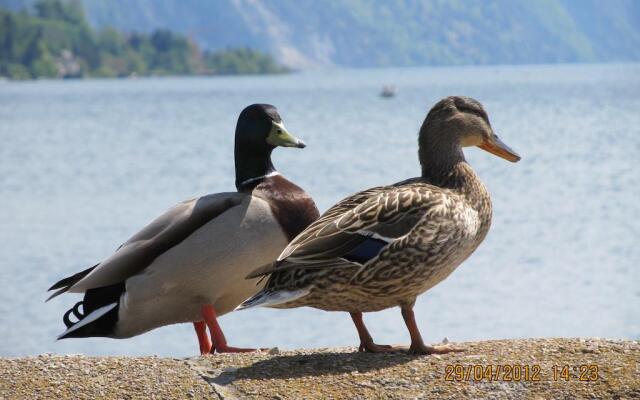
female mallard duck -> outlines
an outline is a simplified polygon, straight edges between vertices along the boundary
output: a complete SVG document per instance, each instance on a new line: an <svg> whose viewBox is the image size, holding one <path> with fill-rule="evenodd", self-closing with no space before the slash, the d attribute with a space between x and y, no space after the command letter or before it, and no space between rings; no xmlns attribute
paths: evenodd
<svg viewBox="0 0 640 400"><path fill-rule="evenodd" d="M363 322L362 313L382 310L399 305L411 337L410 353L419 354L444 353L458 349L429 347L424 344L414 318L413 309L416 297L444 279L476 249L488 232L492 211L490 197L483 184L465 160L462 150L463 146L476 146L515 163L521 158L494 134L485 111L479 102L467 97L448 97L437 103L429 112L420 130L419 141L419 156L422 169L422 176L391 185L372 188L348 197L331 208L292 241L274 263L254 271L249 278L269 275L265 288L240 305L238 309L260 306L283 308L309 306L329 311L350 311L360 338L360 351L376 352L396 350L389 346L375 345Z"/></svg>
<svg viewBox="0 0 640 400"><path fill-rule="evenodd" d="M271 162L271 152L277 146L304 148L305 144L288 133L275 107L264 104L254 104L244 109L238 119L235 136L236 192L212 194L180 203L154 220L117 249L115 253L95 266L57 282L48 290L57 290L50 298L66 292L85 293L84 299L66 312L63 319L68 329L57 339L98 336L125 338L140 334L160 326L177 323L193 322L198 337L201 353L248 351L228 346L216 318L231 311L243 300L257 291L256 282L245 281L245 276L254 269L276 259L288 242L318 217L318 210L308 194L278 173ZM73 314L79 321L71 322L69 314ZM205 332L208 325L211 337Z"/></svg>

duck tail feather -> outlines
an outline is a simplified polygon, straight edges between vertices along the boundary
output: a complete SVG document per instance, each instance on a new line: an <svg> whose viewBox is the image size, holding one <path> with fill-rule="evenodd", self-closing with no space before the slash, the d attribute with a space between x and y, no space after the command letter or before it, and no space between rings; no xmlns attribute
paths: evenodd
<svg viewBox="0 0 640 400"><path fill-rule="evenodd" d="M83 300L77 303L64 314L63 321L68 329L56 338L58 339L90 337L113 337L114 332L119 319L119 307L126 290L125 283L121 283L94 289L90 289L86 292ZM70 318L73 314L75 321Z"/></svg>
<svg viewBox="0 0 640 400"><path fill-rule="evenodd" d="M59 289L48 297L45 301L46 302L47 302L56 297L66 292L69 289L66 287L64 287Z"/></svg>
<svg viewBox="0 0 640 400"><path fill-rule="evenodd" d="M118 303L114 303L103 306L95 310L86 316L78 315L78 308L83 302L78 302L75 306L66 312L63 319L68 329L57 337L57 340L68 338L75 338L95 336L100 336L95 328L100 325L98 321L114 314L117 316L118 307ZM71 322L69 318L72 312L76 317L80 316L81 319L76 322Z"/></svg>
<svg viewBox="0 0 640 400"><path fill-rule="evenodd" d="M48 301L53 298L65 292L75 284L82 279L97 267L99 263L80 272L60 280L51 286L47 291L58 290L45 301Z"/></svg>
<svg viewBox="0 0 640 400"><path fill-rule="evenodd" d="M234 311L257 307L271 307L283 304L303 297L309 294L310 290L308 287L304 289L285 291L287 290L274 291L267 291L265 290L261 291L236 307Z"/></svg>

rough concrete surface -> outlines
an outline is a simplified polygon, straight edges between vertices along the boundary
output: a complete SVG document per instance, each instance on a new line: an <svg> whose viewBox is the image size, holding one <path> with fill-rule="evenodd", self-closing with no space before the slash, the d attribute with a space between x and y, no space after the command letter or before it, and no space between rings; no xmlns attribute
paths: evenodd
<svg viewBox="0 0 640 400"><path fill-rule="evenodd" d="M556 399L595 398L629 399L640 398L640 341L592 339L526 339L455 343L466 352L434 356L413 356L402 353L372 354L357 353L355 348L334 348L281 351L275 349L265 352L201 356L184 359L149 357L99 357L46 355L18 358L0 358L0 399L150 399L181 398L246 399L359 399L380 398L409 399L487 398L496 399Z"/></svg>

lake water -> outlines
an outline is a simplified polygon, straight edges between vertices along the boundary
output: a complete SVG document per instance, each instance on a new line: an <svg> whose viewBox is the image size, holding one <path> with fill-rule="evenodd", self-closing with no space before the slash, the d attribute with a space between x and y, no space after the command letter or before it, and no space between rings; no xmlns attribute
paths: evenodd
<svg viewBox="0 0 640 400"><path fill-rule="evenodd" d="M46 290L56 280L96 263L147 222L178 201L207 193L233 190L233 135L238 112L249 103L266 102L277 105L290 131L307 141L307 149L277 149L273 159L279 170L311 193L322 211L346 195L371 186L395 182L419 174L416 135L428 108L445 95L460 94L474 97L484 103L496 132L524 158L514 165L475 148L466 150L467 158L489 188L494 204L493 226L482 247L449 278L417 299L416 316L426 341L566 336L640 339L640 159L640 64L615 65L484 67L316 71L282 76L19 82L0 83L0 356L16 356L46 352L65 353L187 356L197 354L197 342L190 324L164 327L130 340L92 339L54 341L63 330L62 315L80 296L67 294L45 304ZM232 345L288 348L357 345L357 335L348 315L304 308L291 310L258 309L225 315L220 321ZM397 308L364 316L378 343L409 343L408 335ZM396 84L399 94L390 100L377 97L383 84Z"/></svg>

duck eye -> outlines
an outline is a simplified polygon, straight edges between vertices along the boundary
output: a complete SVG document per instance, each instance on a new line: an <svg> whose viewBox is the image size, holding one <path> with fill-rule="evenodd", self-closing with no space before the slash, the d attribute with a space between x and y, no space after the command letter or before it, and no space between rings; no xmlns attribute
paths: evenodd
<svg viewBox="0 0 640 400"><path fill-rule="evenodd" d="M278 129L277 132L278 134L282 135L283 133L281 129Z"/></svg>

